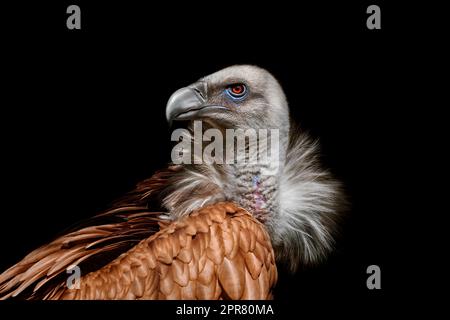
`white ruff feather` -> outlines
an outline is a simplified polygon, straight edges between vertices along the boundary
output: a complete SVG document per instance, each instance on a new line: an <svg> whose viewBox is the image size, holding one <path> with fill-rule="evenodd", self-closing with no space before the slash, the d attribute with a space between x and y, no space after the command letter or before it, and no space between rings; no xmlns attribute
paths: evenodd
<svg viewBox="0 0 450 320"><path fill-rule="evenodd" d="M336 224L340 211L344 206L345 201L341 191L340 183L333 179L329 173L320 167L317 151L318 143L312 142L306 134L292 135L286 158L286 162L279 186L279 209L278 218L272 220L270 227L274 244L277 249L277 257L285 262L294 270L301 264L313 263L317 262L327 254L332 247Z"/></svg>
<svg viewBox="0 0 450 320"><path fill-rule="evenodd" d="M306 134L296 135L291 134L289 146L284 161L284 167L281 177L277 177L278 183L271 183L272 189L279 189L271 192L277 198L272 201L279 205L273 205L263 221L269 229L278 260L288 265L291 270L295 271L299 264L306 264L318 262L322 258L332 249L333 237L336 227L336 220L345 202L341 190L340 183L333 179L329 173L321 168L318 159L318 142L312 142ZM236 178L228 171L226 166L202 165L191 165L184 167L183 171L173 177L167 190L167 195L163 201L164 206L168 209L173 220L205 205L225 200L236 201L239 190L235 185ZM251 213L253 209L244 202L237 202Z"/></svg>

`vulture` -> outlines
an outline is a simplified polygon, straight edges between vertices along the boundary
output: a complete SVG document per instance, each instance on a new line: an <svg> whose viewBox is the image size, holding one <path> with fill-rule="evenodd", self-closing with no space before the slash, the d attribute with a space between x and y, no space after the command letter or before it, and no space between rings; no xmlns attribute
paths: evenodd
<svg viewBox="0 0 450 320"><path fill-rule="evenodd" d="M177 122L182 128L182 142L203 146L207 141L195 141L195 123L201 121L203 134L212 129L215 134L233 130L264 130L276 133L277 140L269 140L262 135L257 137L258 148L251 148L255 140L244 138L245 157L237 155L233 162L196 161L195 155L188 155L189 161L173 161L166 168L137 184L135 189L111 205L108 210L82 222L51 242L33 251L0 275L0 299L14 298L35 300L46 299L272 299L278 275L277 266L283 265L285 270L295 272L300 265L314 264L320 261L331 251L343 205L342 185L320 164L318 143L291 122L287 100L281 86L272 74L259 67L247 65L235 65L206 76L194 83L178 90L169 98L166 108L166 116L169 123ZM269 149L269 142L276 152L264 161L240 161L258 156ZM73 276L76 267L80 276L70 283ZM175 147L173 154L181 154Z"/></svg>

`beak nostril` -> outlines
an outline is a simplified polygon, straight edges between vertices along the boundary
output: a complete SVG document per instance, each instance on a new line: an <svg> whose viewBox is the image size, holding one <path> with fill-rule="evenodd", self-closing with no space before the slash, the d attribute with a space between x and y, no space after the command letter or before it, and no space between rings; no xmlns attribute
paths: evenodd
<svg viewBox="0 0 450 320"><path fill-rule="evenodd" d="M190 88L194 91L198 98L204 101L206 101L207 97L207 86L206 82L202 81L198 81L190 86Z"/></svg>
<svg viewBox="0 0 450 320"><path fill-rule="evenodd" d="M197 88L193 88L194 91L199 95L200 95L201 98L205 100L206 99L204 95L202 92L200 92L202 91Z"/></svg>
<svg viewBox="0 0 450 320"><path fill-rule="evenodd" d="M176 119L178 120L181 115L187 116L189 113L193 113L194 111L202 109L205 100L202 96L202 92L197 91L198 88L189 87L185 87L178 90L170 97L166 107L166 117L169 122L172 120Z"/></svg>
<svg viewBox="0 0 450 320"><path fill-rule="evenodd" d="M213 106L206 106L207 94L207 87L205 82L199 82L194 84L187 87L182 88L173 93L168 102L166 108L166 117L169 122L172 120L181 120L198 116L202 112L206 112L205 108L208 107L207 109L211 111ZM213 107L217 109L218 105Z"/></svg>

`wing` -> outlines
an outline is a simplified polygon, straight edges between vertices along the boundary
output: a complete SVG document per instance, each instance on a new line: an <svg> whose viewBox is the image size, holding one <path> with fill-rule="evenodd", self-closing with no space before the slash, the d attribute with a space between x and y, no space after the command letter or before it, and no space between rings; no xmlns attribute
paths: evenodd
<svg viewBox="0 0 450 320"><path fill-rule="evenodd" d="M81 278L79 289L69 289L63 285L55 289L46 297L50 299L268 299L272 297L272 290L277 280L277 271L274 258L274 254L268 234L263 225L245 210L230 203L218 203L203 208L165 226L161 230L99 270L92 272Z"/></svg>
<svg viewBox="0 0 450 320"><path fill-rule="evenodd" d="M21 261L0 275L0 298L17 297L27 299L40 299L48 297L55 289L64 286L67 277L66 268L72 265L79 265L85 274L97 270L111 262L121 254L128 251L141 241L149 237L160 229L161 217L161 212L151 210L153 199L158 204L159 191L166 185L169 178L181 169L177 166L172 166L164 170L158 172L150 178L140 183L135 190L116 203L111 210L87 220L52 242L33 251Z"/></svg>

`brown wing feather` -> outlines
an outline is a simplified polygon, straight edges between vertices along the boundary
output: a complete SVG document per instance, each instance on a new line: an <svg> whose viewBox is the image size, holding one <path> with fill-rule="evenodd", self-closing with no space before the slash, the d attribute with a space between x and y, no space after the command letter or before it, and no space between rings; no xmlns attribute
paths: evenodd
<svg viewBox="0 0 450 320"><path fill-rule="evenodd" d="M49 244L34 250L21 261L0 275L0 299L5 299L11 297L18 297L26 299L40 299L46 297L58 287L64 284L67 276L66 268L73 264L79 265L84 274L97 270L106 265L120 255L159 230L160 212L152 212L150 208L152 199L158 196L159 191L167 184L167 179L181 168L173 166L154 174L155 175L139 184L135 190L116 203L111 210L96 216L81 223Z"/></svg>
<svg viewBox="0 0 450 320"><path fill-rule="evenodd" d="M268 234L263 225L244 210L231 203L218 203L203 208L182 219L173 222L99 270L88 274L81 279L80 289L69 289L63 286L53 291L47 298L52 299L268 299L272 297L272 290L277 280L277 271L274 258L274 254Z"/></svg>

